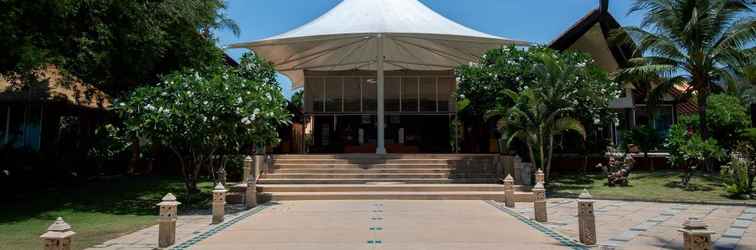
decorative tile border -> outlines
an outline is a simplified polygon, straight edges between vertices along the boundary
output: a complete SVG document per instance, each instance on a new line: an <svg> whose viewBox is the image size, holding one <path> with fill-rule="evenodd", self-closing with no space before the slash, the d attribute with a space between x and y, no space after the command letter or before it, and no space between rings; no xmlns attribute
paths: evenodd
<svg viewBox="0 0 756 250"><path fill-rule="evenodd" d="M172 247L171 249L178 250L184 250L189 248L201 241L206 239L231 226L240 221L260 212L265 209L272 206L271 204L267 203L256 206L252 209L246 211L239 215L213 227L208 230L185 241Z"/></svg>
<svg viewBox="0 0 756 250"><path fill-rule="evenodd" d="M520 221L526 224L544 234L560 242L564 246L568 247L575 250L585 250L589 249L589 248L547 227L516 212L494 201L490 200L486 200L485 202L501 211L506 213L514 217Z"/></svg>
<svg viewBox="0 0 756 250"><path fill-rule="evenodd" d="M741 213L730 226L722 235L718 240L714 242L715 246L715 249L726 249L724 250L736 249L740 240L741 240L745 233L753 223L756 218L756 208L745 208Z"/></svg>
<svg viewBox="0 0 756 250"><path fill-rule="evenodd" d="M643 222L632 227L624 231L619 235L612 237L600 245L617 248L632 240L639 235L651 229L675 216L677 216L679 213L688 209L689 205L677 204L666 209L660 212L658 216L648 219Z"/></svg>

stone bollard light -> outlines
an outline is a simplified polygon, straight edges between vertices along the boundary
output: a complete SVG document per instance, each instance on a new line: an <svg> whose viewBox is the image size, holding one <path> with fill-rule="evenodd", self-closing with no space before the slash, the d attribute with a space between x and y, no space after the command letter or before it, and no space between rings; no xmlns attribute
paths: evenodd
<svg viewBox="0 0 756 250"><path fill-rule="evenodd" d="M164 198L163 196L162 202L158 203L159 209L159 220L158 246L161 248L167 247L173 245L175 242L176 230L177 212L177 208L181 203L177 201L175 196L169 192Z"/></svg>
<svg viewBox="0 0 756 250"><path fill-rule="evenodd" d="M689 250L708 250L713 249L712 246L711 235L715 233L707 229L708 226L701 219L693 217L686 220L683 224L683 229L678 230L683 233L684 248L682 249Z"/></svg>
<svg viewBox="0 0 756 250"><path fill-rule="evenodd" d="M507 177L503 180L505 192L505 206L511 208L515 207L514 196L514 190L513 183L514 185L514 180L511 175L507 175Z"/></svg>
<svg viewBox="0 0 756 250"><path fill-rule="evenodd" d="M72 243L72 236L76 234L72 229L70 225L65 222L61 217L58 217L56 221L48 227L47 232L46 232L40 236L44 243L43 250L70 250Z"/></svg>
<svg viewBox="0 0 756 250"><path fill-rule="evenodd" d="M586 245L595 245L597 241L596 233L596 229L594 209L594 202L591 196L585 188L578 198L578 214L579 234L579 238L580 242Z"/></svg>
<svg viewBox="0 0 756 250"><path fill-rule="evenodd" d="M545 193L545 189L542 182L538 182L532 190L534 197L534 216L536 221L541 222L547 222L547 210Z"/></svg>
<svg viewBox="0 0 756 250"><path fill-rule="evenodd" d="M227 190L225 188L221 183L218 183L212 192L213 193L212 210L212 224L217 224L223 222L225 214L226 194Z"/></svg>
<svg viewBox="0 0 756 250"><path fill-rule="evenodd" d="M539 168L536 173L535 175L535 179L536 183L545 183L545 175L543 171Z"/></svg>
<svg viewBox="0 0 756 250"><path fill-rule="evenodd" d="M248 180L252 171L253 165L253 159L249 156L248 156L244 158L243 169L242 183L247 183Z"/></svg>

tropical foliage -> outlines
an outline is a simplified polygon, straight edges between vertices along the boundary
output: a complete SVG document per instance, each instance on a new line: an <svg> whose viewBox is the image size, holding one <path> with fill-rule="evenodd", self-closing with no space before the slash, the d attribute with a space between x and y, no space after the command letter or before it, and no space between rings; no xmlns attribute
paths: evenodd
<svg viewBox="0 0 756 250"><path fill-rule="evenodd" d="M42 69L51 64L87 83L100 88L113 96L119 96L140 85L159 81L157 76L185 67L199 67L217 58L221 52L214 44L212 31L227 27L238 34L238 27L222 13L226 3L222 0L169 0L165 1L147 0L114 1L110 0L65 1L55 0L3 0L0 5L0 46L0 74L33 77L30 73L37 69Z"/></svg>
<svg viewBox="0 0 756 250"><path fill-rule="evenodd" d="M648 153L662 145L663 139L655 129L647 126L639 126L623 133L623 142L629 144L633 144L639 146L640 150L644 153L644 158L648 159ZM648 161L652 170L654 170L653 161Z"/></svg>
<svg viewBox="0 0 756 250"><path fill-rule="evenodd" d="M619 96L620 90L616 83L610 80L607 73L595 66L590 58L584 54L569 52L560 53L550 49L537 47L524 52L512 47L490 50L479 64L465 66L459 69L460 85L466 82L471 86L473 82L481 80L481 86L460 88L460 96L469 100L470 105L479 107L490 105L476 98L480 95L490 95L482 99L494 100L494 107L489 109L485 117L499 119L506 146L516 138L526 144L529 157L537 168L543 168L547 179L551 169L551 160L555 146L555 137L568 131L574 131L585 140L586 134L585 124L599 124L616 120L607 108L610 100ZM471 93L477 97L472 98L466 93Z"/></svg>
<svg viewBox="0 0 756 250"><path fill-rule="evenodd" d="M171 150L178 159L187 188L190 192L197 192L197 180L202 166L209 166L209 170L213 173L211 161L215 155L232 155L241 153L244 148L252 143L266 145L278 143L277 126L289 122L290 115L285 109L285 101L280 88L275 81L273 67L252 55L248 54L242 58L239 68L226 66L219 62L211 66L197 70L189 69L175 72L164 77L163 81L155 86L140 87L125 99L117 103L116 109L124 121L124 128L128 134L137 136L152 143L157 143Z"/></svg>
<svg viewBox="0 0 756 250"><path fill-rule="evenodd" d="M665 143L665 147L669 150L670 156L670 161L673 165L682 167L685 171L681 183L685 186L689 185L690 180L695 172L703 167L703 163L708 159L722 159L726 152L718 145L717 140L712 138L704 139L698 130L699 126L699 121L697 116L691 116L689 117L683 117L670 128L669 135Z"/></svg>
<svg viewBox="0 0 756 250"><path fill-rule="evenodd" d="M659 78L660 82L656 90L663 92L675 85L687 87L687 94L696 96L699 107L699 115L702 120L708 120L708 99L711 93L717 89L716 82L735 78L732 65L750 65L754 56L753 42L756 38L756 19L747 0L637 0L630 12L646 11L640 26L622 28L622 32L616 32L617 36L627 43L636 42L636 57L631 59L629 67L622 70L623 74L646 76L651 75ZM710 137L709 128L702 122L699 128L703 141Z"/></svg>

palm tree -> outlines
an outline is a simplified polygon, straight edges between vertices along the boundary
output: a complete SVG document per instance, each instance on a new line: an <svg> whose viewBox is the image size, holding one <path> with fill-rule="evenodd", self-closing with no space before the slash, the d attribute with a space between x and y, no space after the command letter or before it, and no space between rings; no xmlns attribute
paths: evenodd
<svg viewBox="0 0 756 250"><path fill-rule="evenodd" d="M552 109L542 98L545 96L532 89L527 89L519 93L509 90L504 90L505 94L509 96L515 103L513 106L505 109L500 107L488 113L488 117L497 116L502 116L500 123L504 125L501 129L508 135L505 144L509 146L514 139L518 139L526 143L528 153L530 158L537 169L543 169L545 174L545 179L548 180L550 171L554 145L554 136L555 136L567 131L577 131L585 140L586 134L585 129L579 120L568 116L573 108L562 108Z"/></svg>
<svg viewBox="0 0 756 250"><path fill-rule="evenodd" d="M744 0L637 0L629 12L647 11L639 27L624 27L618 35L627 34L622 41L628 43L637 42L636 57L629 60L629 66L622 70L622 74L655 75L660 77L659 90L669 89L673 85L689 85L688 94L696 95L699 108L699 116L702 121L706 121L707 98L716 87L716 82L731 78L732 71L726 66L733 62L749 62L754 54L753 43L756 39L756 19L752 14L751 5ZM703 139L709 138L709 133L705 123L701 121L700 128Z"/></svg>

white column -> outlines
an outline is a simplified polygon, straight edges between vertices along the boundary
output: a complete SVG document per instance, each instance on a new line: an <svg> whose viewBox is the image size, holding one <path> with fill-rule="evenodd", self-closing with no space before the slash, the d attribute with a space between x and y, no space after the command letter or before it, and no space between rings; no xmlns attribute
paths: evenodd
<svg viewBox="0 0 756 250"><path fill-rule="evenodd" d="M383 34L378 34L376 41L377 41L377 90L376 88L377 96L377 143L376 154L386 154L385 145L384 125L385 121L384 106L384 70L383 39L384 39Z"/></svg>

